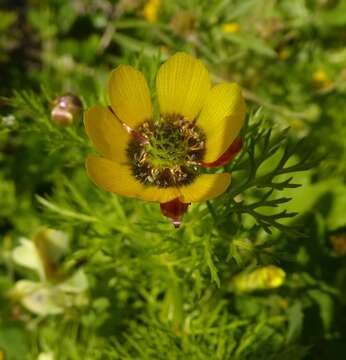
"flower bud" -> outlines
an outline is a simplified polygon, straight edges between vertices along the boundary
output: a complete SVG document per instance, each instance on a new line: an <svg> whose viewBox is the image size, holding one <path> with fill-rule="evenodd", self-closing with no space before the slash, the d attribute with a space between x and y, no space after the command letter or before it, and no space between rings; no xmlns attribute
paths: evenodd
<svg viewBox="0 0 346 360"><path fill-rule="evenodd" d="M72 94L66 94L56 98L53 103L53 107L51 111L51 116L54 122L60 125L70 125L77 120L81 116L83 106L81 100L76 96Z"/></svg>
<svg viewBox="0 0 346 360"><path fill-rule="evenodd" d="M232 287L235 292L242 293L250 292L258 290L264 290L276 288L281 286L285 279L286 275L284 271L280 268L274 265L270 265L255 270L249 273L242 273L235 276L232 280Z"/></svg>
<svg viewBox="0 0 346 360"><path fill-rule="evenodd" d="M161 203L160 205L160 209L162 214L170 219L174 227L178 229L181 224L182 218L186 211L187 211L189 204L183 203L177 198L175 199L165 203Z"/></svg>

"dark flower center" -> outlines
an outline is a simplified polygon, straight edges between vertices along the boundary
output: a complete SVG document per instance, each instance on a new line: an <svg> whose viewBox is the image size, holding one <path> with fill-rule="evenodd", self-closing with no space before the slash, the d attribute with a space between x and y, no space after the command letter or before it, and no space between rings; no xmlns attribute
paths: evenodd
<svg viewBox="0 0 346 360"><path fill-rule="evenodd" d="M196 126L195 122L184 119L184 117L179 115L164 116L158 121L147 121L135 130L143 136L147 141L142 142L135 138L132 139L128 145L127 152L134 176L142 183L148 185L154 185L163 188L190 184L196 177L199 173L200 168L199 163L203 158L205 151L205 134Z"/></svg>

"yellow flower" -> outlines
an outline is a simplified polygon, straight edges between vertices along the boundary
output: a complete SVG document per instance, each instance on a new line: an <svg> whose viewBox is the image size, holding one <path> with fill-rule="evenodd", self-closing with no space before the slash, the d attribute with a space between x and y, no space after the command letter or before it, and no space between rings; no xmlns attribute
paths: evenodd
<svg viewBox="0 0 346 360"><path fill-rule="evenodd" d="M85 113L84 121L87 134L103 157L89 156L86 162L87 172L94 183L105 190L121 195L140 199L145 201L161 203L161 209L164 214L172 219L174 224L179 224L181 215L187 208L187 204L211 199L223 193L230 186L231 178L230 173L202 174L200 168L225 165L225 152L229 160L239 148L237 136L243 124L245 115L245 106L240 87L234 83L222 83L212 87L209 74L202 62L185 53L177 53L166 61L159 69L156 79L156 90L160 116L154 117L149 88L142 73L128 65L119 65L110 75L108 86L111 107L94 106ZM162 204L171 204L167 209ZM172 211L179 214L174 218Z"/></svg>
<svg viewBox="0 0 346 360"><path fill-rule="evenodd" d="M240 31L240 25L238 23L234 22L229 22L231 23L226 23L222 25L222 31L226 33L236 33Z"/></svg>
<svg viewBox="0 0 346 360"><path fill-rule="evenodd" d="M156 22L158 15L159 9L161 4L161 0L148 0L143 9L143 15L145 19L149 22L153 23Z"/></svg>
<svg viewBox="0 0 346 360"><path fill-rule="evenodd" d="M332 83L327 74L324 70L320 69L313 73L313 80L317 88L325 88L329 87Z"/></svg>

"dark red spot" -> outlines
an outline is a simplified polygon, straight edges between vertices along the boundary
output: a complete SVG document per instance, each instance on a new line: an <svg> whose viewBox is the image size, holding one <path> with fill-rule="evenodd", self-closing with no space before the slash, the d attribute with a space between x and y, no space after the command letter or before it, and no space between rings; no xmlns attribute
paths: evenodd
<svg viewBox="0 0 346 360"><path fill-rule="evenodd" d="M227 164L234 159L234 158L240 151L242 147L243 143L242 139L239 137L237 138L236 138L225 152L224 154L219 157L216 161L209 163L201 162L201 166L208 168L220 167L225 165Z"/></svg>
<svg viewBox="0 0 346 360"><path fill-rule="evenodd" d="M130 133L135 140L141 145L145 145L150 143L149 142L146 136L145 136L139 132L135 130L131 130Z"/></svg>
<svg viewBox="0 0 346 360"><path fill-rule="evenodd" d="M124 123L122 123L122 124L125 129L140 145L144 145L149 143L149 142L146 136L145 136L139 132L131 128L127 125Z"/></svg>
<svg viewBox="0 0 346 360"><path fill-rule="evenodd" d="M160 205L160 209L162 214L170 219L175 228L178 228L181 224L182 219L190 204L186 203L182 203L178 198L175 199L165 203L161 203Z"/></svg>
<svg viewBox="0 0 346 360"><path fill-rule="evenodd" d="M122 125L125 130L141 145L144 145L149 143L149 142L146 136L145 136L139 132L133 129L126 124L119 120L119 119L116 115L110 105L108 108L110 111Z"/></svg>

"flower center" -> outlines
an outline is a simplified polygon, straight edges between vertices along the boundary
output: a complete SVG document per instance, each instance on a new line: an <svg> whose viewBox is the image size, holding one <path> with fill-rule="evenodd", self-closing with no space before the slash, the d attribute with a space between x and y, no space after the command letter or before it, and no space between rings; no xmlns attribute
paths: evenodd
<svg viewBox="0 0 346 360"><path fill-rule="evenodd" d="M147 141L142 143L135 138L130 141L127 150L128 155L134 176L142 183L146 185L154 185L163 188L190 184L196 177L199 173L199 163L203 158L205 151L205 134L192 122L179 115L164 116L158 121L147 121L137 128L136 132L140 133Z"/></svg>

